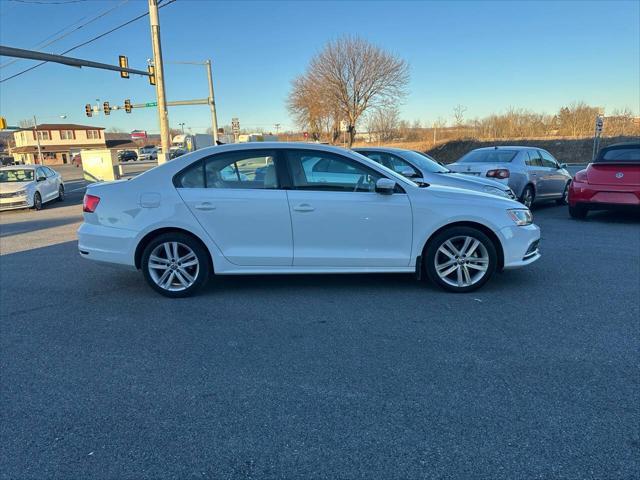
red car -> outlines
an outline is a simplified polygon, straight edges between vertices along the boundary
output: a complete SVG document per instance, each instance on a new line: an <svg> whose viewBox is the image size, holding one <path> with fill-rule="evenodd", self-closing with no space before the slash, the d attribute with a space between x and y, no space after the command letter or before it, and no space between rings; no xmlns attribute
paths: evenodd
<svg viewBox="0 0 640 480"><path fill-rule="evenodd" d="M590 210L628 208L640 210L640 143L625 143L612 145L601 149L595 161L589 164L587 168L576 173L570 185L568 193L569 212L571 217L584 219Z"/></svg>

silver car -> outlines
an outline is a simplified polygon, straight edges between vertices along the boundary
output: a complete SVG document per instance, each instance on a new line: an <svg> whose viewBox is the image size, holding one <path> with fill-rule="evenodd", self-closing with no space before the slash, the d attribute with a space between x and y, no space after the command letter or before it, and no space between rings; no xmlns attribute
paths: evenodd
<svg viewBox="0 0 640 480"><path fill-rule="evenodd" d="M530 207L536 201L554 200L559 204L567 204L568 188L572 177L566 168L566 164L560 164L550 153L543 149L533 147L513 146L495 146L475 149L469 152L454 163L449 165L451 170L477 178L490 178L501 182L510 187L525 206Z"/></svg>
<svg viewBox="0 0 640 480"><path fill-rule="evenodd" d="M27 208L42 209L44 203L54 200L63 201L65 196L64 184L62 178L58 172L46 166L32 165L22 165L0 168L0 210Z"/></svg>
<svg viewBox="0 0 640 480"><path fill-rule="evenodd" d="M515 195L507 185L490 179L469 176L453 172L440 164L434 159L426 154L404 149L385 147L365 147L352 149L356 152L367 157L416 182L447 186L483 192L508 198L515 199Z"/></svg>

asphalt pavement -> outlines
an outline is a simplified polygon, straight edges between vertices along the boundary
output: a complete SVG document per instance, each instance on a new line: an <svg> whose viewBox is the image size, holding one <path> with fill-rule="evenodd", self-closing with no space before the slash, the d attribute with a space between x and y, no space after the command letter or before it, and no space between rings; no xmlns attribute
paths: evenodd
<svg viewBox="0 0 640 480"><path fill-rule="evenodd" d="M640 331L640 220L629 214L592 213L586 221L570 220L566 207L543 206L534 210L535 221L542 227L542 258L532 266L498 275L478 293L459 295L447 293L405 275L261 276L216 278L196 298L173 300L161 297L146 286L140 273L98 265L79 257L74 237L80 214L81 189L62 204L51 204L43 212L14 212L0 215L0 479L312 478L413 479L631 479L640 477Z"/></svg>

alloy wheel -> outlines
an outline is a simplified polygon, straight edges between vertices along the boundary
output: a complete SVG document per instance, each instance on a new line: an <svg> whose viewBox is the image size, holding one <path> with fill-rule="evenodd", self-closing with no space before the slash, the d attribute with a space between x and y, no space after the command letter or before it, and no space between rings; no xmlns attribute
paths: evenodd
<svg viewBox="0 0 640 480"><path fill-rule="evenodd" d="M41 196L39 192L36 192L34 196L34 209L37 210L41 210L42 208L42 201Z"/></svg>
<svg viewBox="0 0 640 480"><path fill-rule="evenodd" d="M526 188L523 194L523 197L522 202L527 208L531 208L533 201L533 193L530 187Z"/></svg>
<svg viewBox="0 0 640 480"><path fill-rule="evenodd" d="M195 252L188 246L180 242L172 241L162 243L156 246L151 253L148 260L148 271L151 278L160 288L168 291L177 292L185 290L193 285L197 280L200 268L199 260Z"/></svg>
<svg viewBox="0 0 640 480"><path fill-rule="evenodd" d="M474 237L461 235L451 238L445 241L438 249L434 258L435 270L440 279L449 285L456 287L468 287L476 284L481 281L488 271L490 259L487 249L481 241Z"/></svg>

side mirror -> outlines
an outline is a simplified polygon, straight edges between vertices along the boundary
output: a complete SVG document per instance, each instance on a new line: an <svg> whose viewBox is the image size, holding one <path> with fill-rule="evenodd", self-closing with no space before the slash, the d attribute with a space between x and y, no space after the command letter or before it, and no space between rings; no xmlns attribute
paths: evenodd
<svg viewBox="0 0 640 480"><path fill-rule="evenodd" d="M380 194L388 195L392 194L396 186L396 182L390 179L386 178L380 178L376 183L375 191Z"/></svg>
<svg viewBox="0 0 640 480"><path fill-rule="evenodd" d="M416 173L413 169L407 168L406 168L398 172L402 175L407 178L414 178L418 175Z"/></svg>
<svg viewBox="0 0 640 480"><path fill-rule="evenodd" d="M46 177L40 176L41 177L37 177L37 182L45 181L46 179Z"/></svg>
<svg viewBox="0 0 640 480"><path fill-rule="evenodd" d="M565 169L569 166L565 163L561 163L559 168L561 169Z"/></svg>

